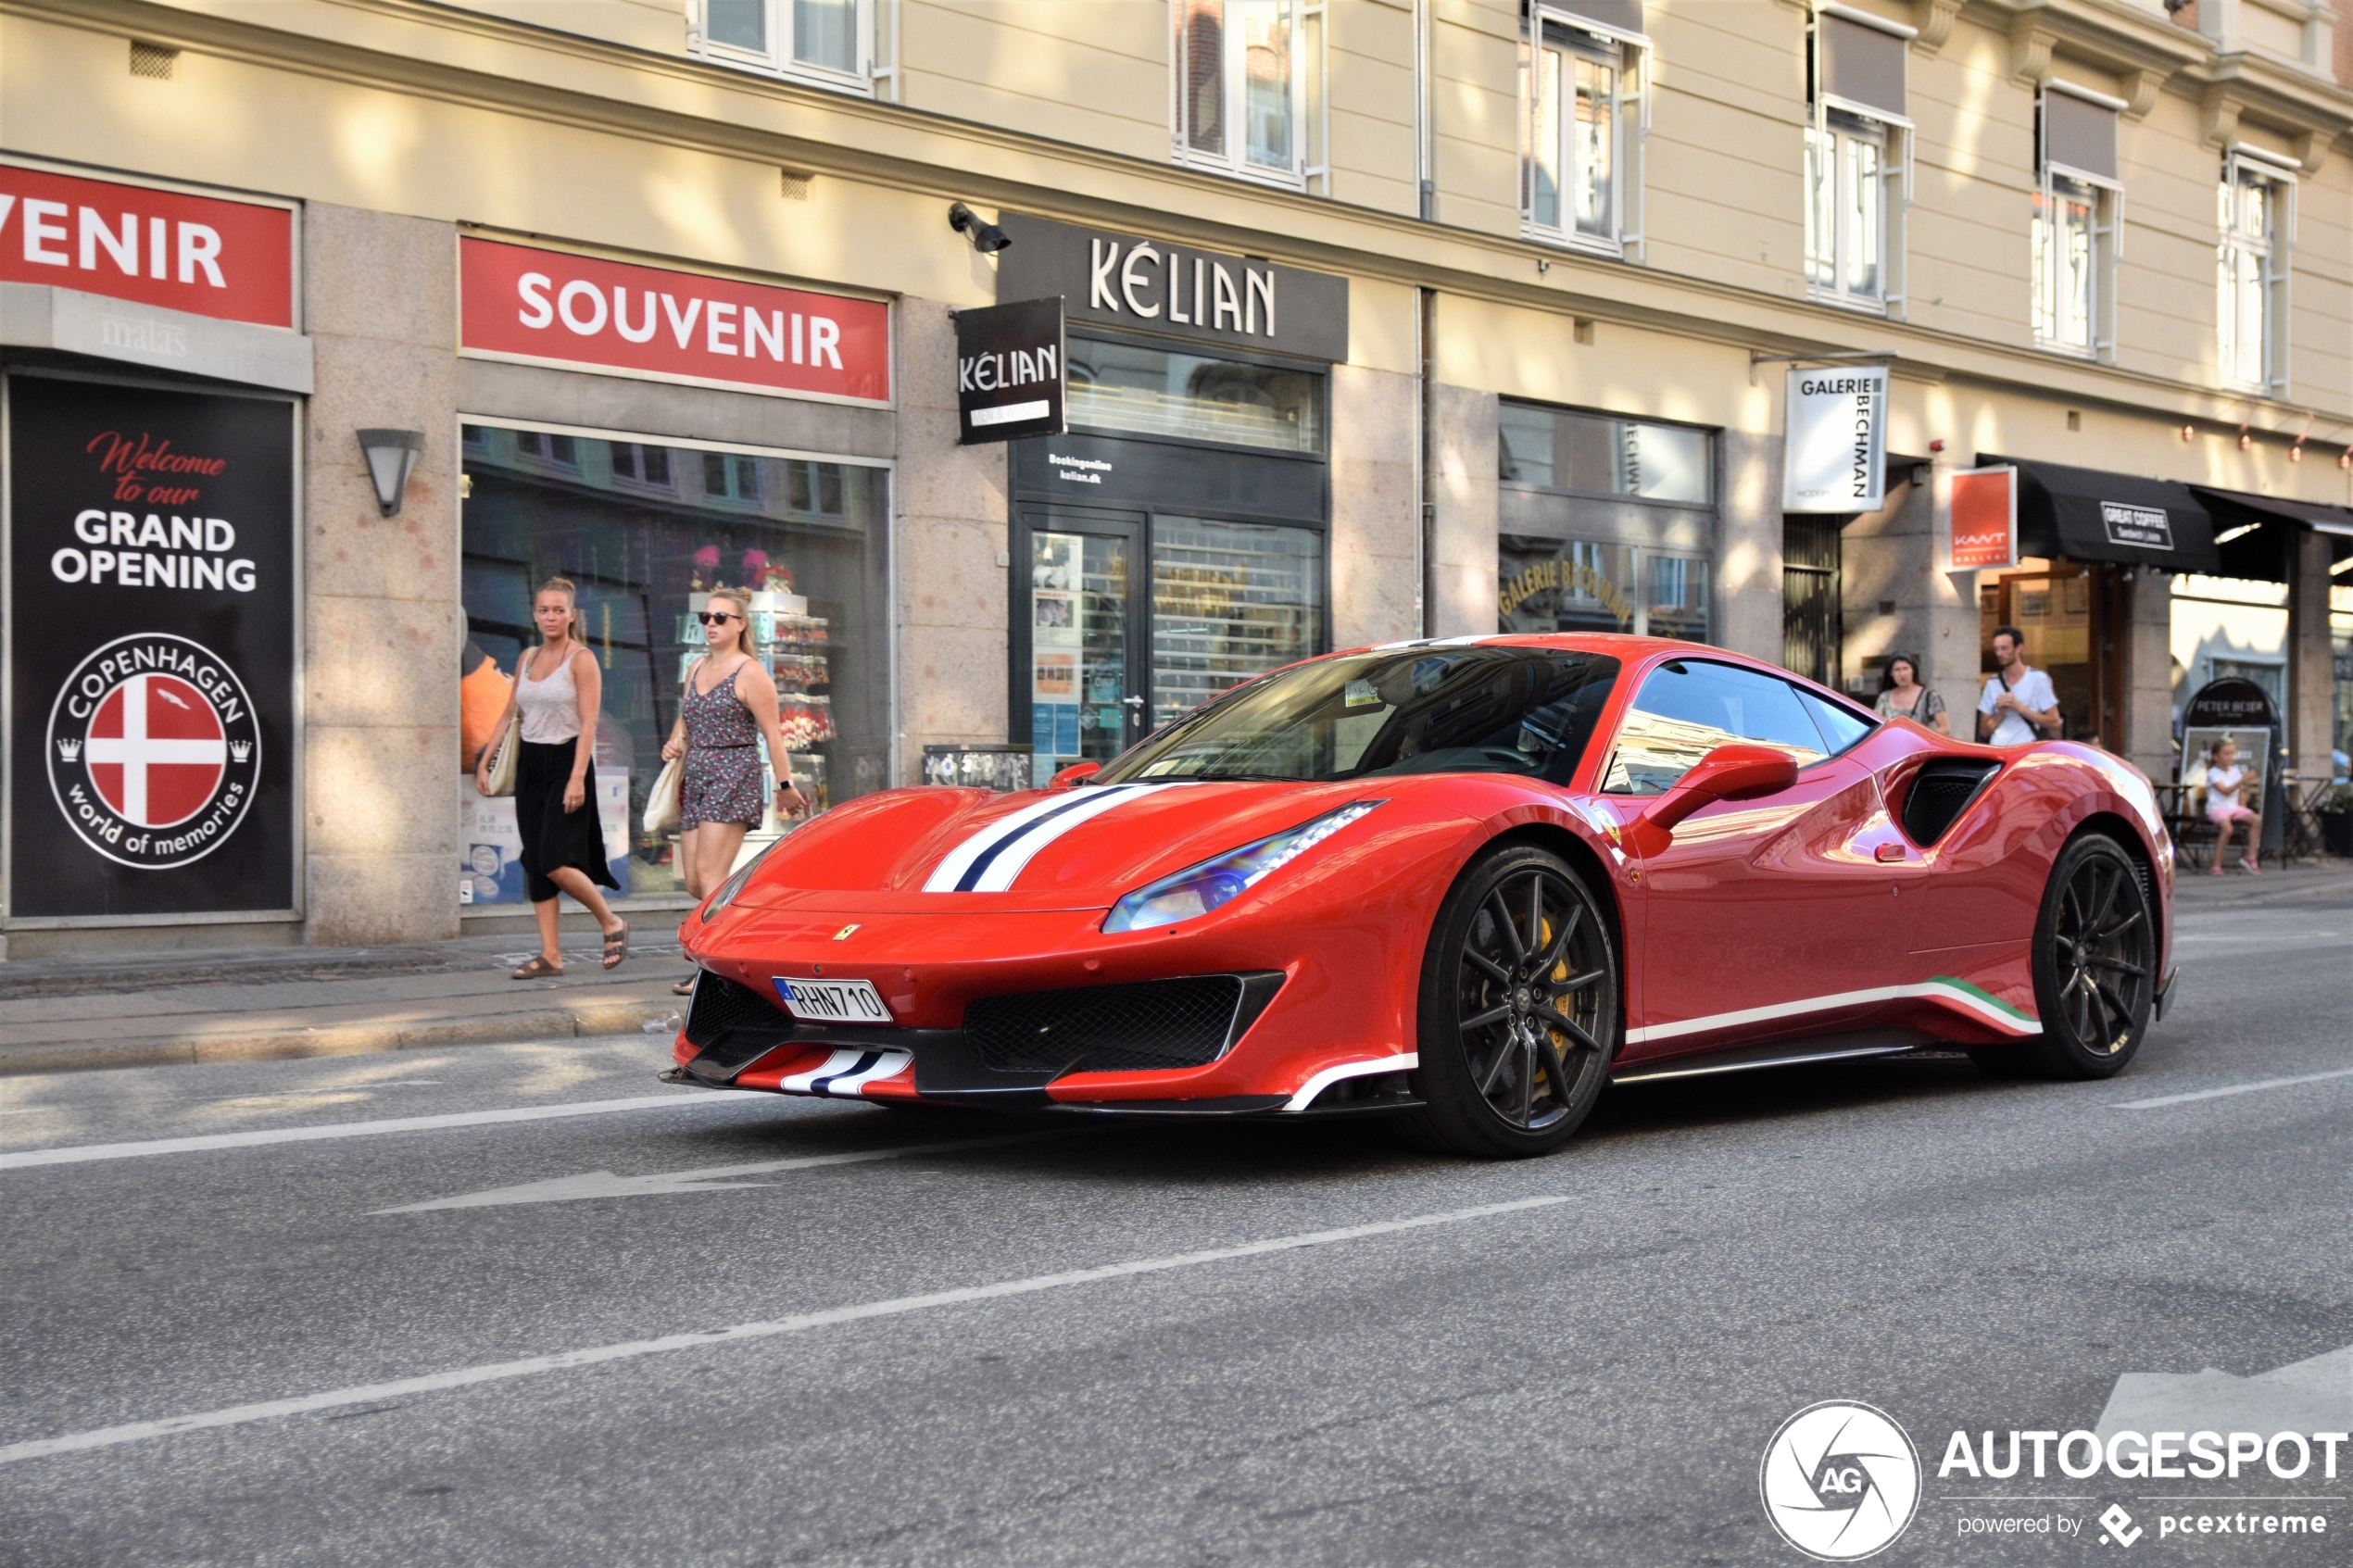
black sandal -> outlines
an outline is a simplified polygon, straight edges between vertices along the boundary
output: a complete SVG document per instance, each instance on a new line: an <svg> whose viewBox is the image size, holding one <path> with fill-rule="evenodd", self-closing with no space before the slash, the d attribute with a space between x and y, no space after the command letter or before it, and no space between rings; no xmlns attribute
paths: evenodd
<svg viewBox="0 0 2353 1568"><path fill-rule="evenodd" d="M625 921L617 931L604 934L601 967L607 971L618 966L627 956L630 928Z"/></svg>
<svg viewBox="0 0 2353 1568"><path fill-rule="evenodd" d="M536 978L560 976L565 972L559 966L550 964L544 957L535 956L526 963L511 972L510 978L519 981L532 980Z"/></svg>

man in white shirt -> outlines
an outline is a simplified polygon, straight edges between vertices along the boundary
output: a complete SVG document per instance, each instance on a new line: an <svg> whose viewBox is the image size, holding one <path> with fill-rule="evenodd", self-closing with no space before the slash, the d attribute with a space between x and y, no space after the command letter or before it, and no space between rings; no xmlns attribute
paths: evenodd
<svg viewBox="0 0 2353 1568"><path fill-rule="evenodd" d="M1978 709L1978 737L1994 746L2016 746L2058 734L2062 722L2054 689L2046 673L2025 665L2022 654L2023 635L2017 628L2006 626L1996 630L1992 644L1999 669L1985 684Z"/></svg>

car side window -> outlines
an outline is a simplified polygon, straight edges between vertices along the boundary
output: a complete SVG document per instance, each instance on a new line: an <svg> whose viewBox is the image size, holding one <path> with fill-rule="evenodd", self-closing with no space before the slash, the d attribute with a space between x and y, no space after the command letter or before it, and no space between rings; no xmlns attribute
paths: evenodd
<svg viewBox="0 0 2353 1568"><path fill-rule="evenodd" d="M1874 722L1803 687L1793 687L1819 729L1831 755L1843 753L1876 727Z"/></svg>
<svg viewBox="0 0 2353 1568"><path fill-rule="evenodd" d="M1745 670L1700 660L1678 659L1649 673L1627 712L1602 786L1605 792L1637 795L1662 794L1717 746L1736 743L1762 744L1788 752L1802 767L1824 758L1822 735L1789 684Z"/></svg>

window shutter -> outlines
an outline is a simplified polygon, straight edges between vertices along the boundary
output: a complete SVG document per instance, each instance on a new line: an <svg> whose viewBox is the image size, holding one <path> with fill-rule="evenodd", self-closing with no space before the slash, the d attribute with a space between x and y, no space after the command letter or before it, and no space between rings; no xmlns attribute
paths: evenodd
<svg viewBox="0 0 2353 1568"><path fill-rule="evenodd" d="M1906 39L1835 15L1822 14L1817 17L1823 94L1861 107L1875 108L1899 119L1906 117Z"/></svg>
<svg viewBox="0 0 2353 1568"><path fill-rule="evenodd" d="M1641 0L1552 0L1547 9L1583 19L1625 33L1641 36L1643 29L1643 6Z"/></svg>
<svg viewBox="0 0 2353 1568"><path fill-rule="evenodd" d="M2117 135L2118 114L2114 109L2067 92L2046 88L2043 94L2043 160L2045 168L2055 165L2113 182L2118 177Z"/></svg>

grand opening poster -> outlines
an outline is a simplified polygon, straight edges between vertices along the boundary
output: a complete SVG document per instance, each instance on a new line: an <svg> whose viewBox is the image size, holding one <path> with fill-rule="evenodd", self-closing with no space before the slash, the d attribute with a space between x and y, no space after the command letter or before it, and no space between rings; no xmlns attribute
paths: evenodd
<svg viewBox="0 0 2353 1568"><path fill-rule="evenodd" d="M267 912L295 909L296 550L292 407L285 400L162 390L18 373L8 379L9 915L13 920Z"/></svg>

